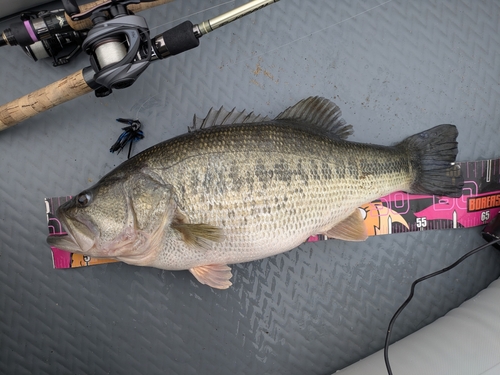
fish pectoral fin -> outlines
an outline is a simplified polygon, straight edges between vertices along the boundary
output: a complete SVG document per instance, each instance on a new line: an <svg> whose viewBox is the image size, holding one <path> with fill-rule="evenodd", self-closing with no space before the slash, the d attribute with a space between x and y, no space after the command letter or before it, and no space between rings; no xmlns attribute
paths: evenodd
<svg viewBox="0 0 500 375"><path fill-rule="evenodd" d="M180 233L184 242L189 246L201 247L208 250L213 242L222 242L224 238L223 232L222 228L202 223L196 224L192 224L180 222L173 222L171 225L172 228Z"/></svg>
<svg viewBox="0 0 500 375"><path fill-rule="evenodd" d="M362 241L366 240L368 236L367 231L361 211L357 208L351 215L330 229L325 233L326 236L347 241Z"/></svg>
<svg viewBox="0 0 500 375"><path fill-rule="evenodd" d="M206 265L204 266L200 266L189 269L189 270L201 284L207 285L213 288L220 289L225 289L229 288L233 284L228 280L232 277L231 268L226 265Z"/></svg>

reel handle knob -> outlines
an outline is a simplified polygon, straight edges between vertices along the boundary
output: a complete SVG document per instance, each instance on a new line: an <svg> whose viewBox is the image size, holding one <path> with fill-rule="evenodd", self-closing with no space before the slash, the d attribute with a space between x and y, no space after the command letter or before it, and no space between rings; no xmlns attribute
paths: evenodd
<svg viewBox="0 0 500 375"><path fill-rule="evenodd" d="M76 1L77 0L62 0L63 6L66 13L70 16L80 13L80 9Z"/></svg>

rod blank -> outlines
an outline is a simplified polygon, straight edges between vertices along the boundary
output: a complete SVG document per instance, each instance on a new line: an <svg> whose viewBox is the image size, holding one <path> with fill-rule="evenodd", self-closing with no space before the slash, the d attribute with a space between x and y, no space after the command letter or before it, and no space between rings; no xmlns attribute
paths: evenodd
<svg viewBox="0 0 500 375"><path fill-rule="evenodd" d="M198 25L199 30L202 36L214 30L238 19L271 4L272 4L280 0L254 0L221 15L213 18L209 20L205 21Z"/></svg>

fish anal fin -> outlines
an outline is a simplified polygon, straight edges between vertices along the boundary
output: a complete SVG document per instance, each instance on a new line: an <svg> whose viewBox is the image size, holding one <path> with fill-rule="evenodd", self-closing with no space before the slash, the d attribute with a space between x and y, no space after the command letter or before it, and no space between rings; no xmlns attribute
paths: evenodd
<svg viewBox="0 0 500 375"><path fill-rule="evenodd" d="M367 231L361 211L357 208L351 215L330 229L325 233L326 236L347 241L363 241L367 239L368 235Z"/></svg>
<svg viewBox="0 0 500 375"><path fill-rule="evenodd" d="M278 115L274 120L287 120L297 122L310 127L315 128L324 133L331 138L340 139L345 139L353 133L352 126L347 124L341 116L342 114L340 109L334 102L322 97L317 96L304 99L300 101L295 105L290 107Z"/></svg>
<svg viewBox="0 0 500 375"><path fill-rule="evenodd" d="M220 289L225 289L229 288L233 284L228 280L232 277L231 268L226 265L206 265L204 266L200 266L189 269L189 270L201 284L207 285L213 288Z"/></svg>
<svg viewBox="0 0 500 375"><path fill-rule="evenodd" d="M171 224L171 228L177 231L182 236L182 240L189 246L200 247L200 248L209 249L214 242L221 242L224 240L223 229L219 227L203 223L189 223L187 216L178 209L174 214L174 218Z"/></svg>

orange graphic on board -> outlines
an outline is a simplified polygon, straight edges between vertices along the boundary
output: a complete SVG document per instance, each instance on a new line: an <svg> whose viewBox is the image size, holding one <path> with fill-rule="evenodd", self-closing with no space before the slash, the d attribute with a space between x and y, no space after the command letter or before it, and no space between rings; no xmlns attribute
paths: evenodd
<svg viewBox="0 0 500 375"><path fill-rule="evenodd" d="M365 204L360 207L363 215L368 236L372 236L392 233L392 223L396 222L402 224L409 230L409 226L405 219L398 213L386 207L380 201L376 201Z"/></svg>
<svg viewBox="0 0 500 375"><path fill-rule="evenodd" d="M71 268L75 268L89 266L98 264L102 264L116 262L116 260L115 259L93 258L89 256L81 254L73 253L71 255Z"/></svg>

